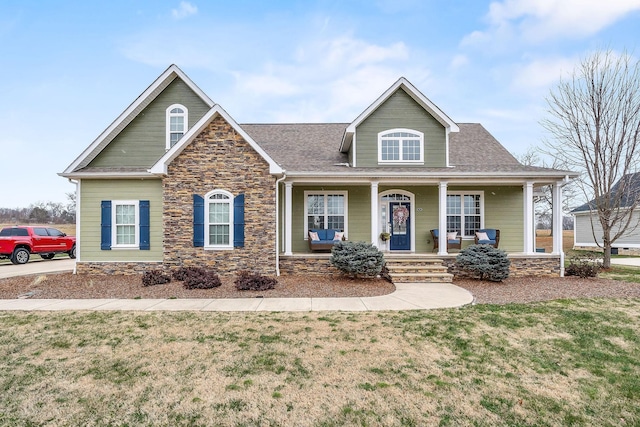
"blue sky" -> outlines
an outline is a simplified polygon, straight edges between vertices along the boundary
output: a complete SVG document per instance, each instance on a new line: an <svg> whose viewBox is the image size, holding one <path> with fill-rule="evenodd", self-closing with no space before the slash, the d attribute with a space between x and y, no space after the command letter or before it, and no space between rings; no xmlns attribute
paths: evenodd
<svg viewBox="0 0 640 427"><path fill-rule="evenodd" d="M24 207L39 201L61 202L76 188L58 175L170 64L175 63L239 123L287 122L350 122L401 76L407 78L456 122L480 122L513 153L524 153L531 146L540 145L544 134L539 122L545 115L545 97L562 74L566 75L580 59L597 49L627 50L640 56L640 0L382 0L296 1L112 0L108 2L1 0L2 10L0 17L0 95L0 115L9 128L0 134L0 153L3 182L0 188L0 207Z"/></svg>

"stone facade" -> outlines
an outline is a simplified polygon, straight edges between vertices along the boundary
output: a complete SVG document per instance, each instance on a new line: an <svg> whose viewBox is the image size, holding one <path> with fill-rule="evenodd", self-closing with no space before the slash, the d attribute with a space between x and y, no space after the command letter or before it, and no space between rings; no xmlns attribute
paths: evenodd
<svg viewBox="0 0 640 427"><path fill-rule="evenodd" d="M311 255L305 256L286 256L280 255L280 275L304 275L327 276L336 276L341 275L341 272L331 264L329 255L323 256L322 255L318 256Z"/></svg>
<svg viewBox="0 0 640 427"><path fill-rule="evenodd" d="M160 262L76 262L76 270L77 274L113 275L140 275L147 271L162 268L163 264Z"/></svg>
<svg viewBox="0 0 640 427"><path fill-rule="evenodd" d="M557 255L524 255L520 256L508 255L508 259L511 261L510 270L510 277L542 276L555 277L560 277L560 257ZM454 276L461 276L461 272L456 269L455 264L455 257L443 258L443 264L447 266L450 273L454 274Z"/></svg>
<svg viewBox="0 0 640 427"><path fill-rule="evenodd" d="M164 253L163 258L166 268L178 266L199 266L212 268L221 273L234 273L244 269L268 275L275 275L276 269L275 242L276 237L275 178L269 174L269 164L219 115L194 139L168 167L168 174L163 180L163 195ZM235 195L245 194L245 246L228 250L208 250L202 247L193 247L193 195L197 194L203 197L212 190L225 190Z"/></svg>

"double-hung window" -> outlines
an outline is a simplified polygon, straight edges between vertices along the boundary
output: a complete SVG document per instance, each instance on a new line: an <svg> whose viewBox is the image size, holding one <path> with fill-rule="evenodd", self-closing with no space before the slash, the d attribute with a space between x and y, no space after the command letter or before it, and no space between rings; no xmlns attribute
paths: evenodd
<svg viewBox="0 0 640 427"><path fill-rule="evenodd" d="M346 231L347 223L347 193L338 191L334 192L313 192L309 191L305 193L305 226L304 235L306 240L309 230L314 229L330 229Z"/></svg>
<svg viewBox="0 0 640 427"><path fill-rule="evenodd" d="M424 136L422 132L408 129L392 129L378 133L378 159L379 163L395 163L393 164L403 163L424 164Z"/></svg>
<svg viewBox="0 0 640 427"><path fill-rule="evenodd" d="M184 106L179 104L175 104L166 109L166 148L169 149L179 141L186 132L188 127L188 109Z"/></svg>
<svg viewBox="0 0 640 427"><path fill-rule="evenodd" d="M224 249L233 249L233 197L231 193L223 190L215 190L205 196L205 219L206 223L205 242L205 247Z"/></svg>
<svg viewBox="0 0 640 427"><path fill-rule="evenodd" d="M139 201L126 201L112 200L112 238L111 240L113 248L135 248L139 247Z"/></svg>
<svg viewBox="0 0 640 427"><path fill-rule="evenodd" d="M447 232L458 232L462 237L471 238L475 235L475 232L482 228L483 220L483 192L477 192L470 193L466 192L457 192L447 194Z"/></svg>

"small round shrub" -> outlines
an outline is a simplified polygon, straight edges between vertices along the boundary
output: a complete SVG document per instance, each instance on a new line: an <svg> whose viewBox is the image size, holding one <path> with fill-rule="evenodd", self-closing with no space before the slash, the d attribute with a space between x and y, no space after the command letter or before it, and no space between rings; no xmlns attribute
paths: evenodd
<svg viewBox="0 0 640 427"><path fill-rule="evenodd" d="M585 255L576 256L569 258L569 264L565 269L565 276L577 276L583 278L596 277L602 268L602 259L592 254L583 254Z"/></svg>
<svg viewBox="0 0 640 427"><path fill-rule="evenodd" d="M375 277L380 274L385 263L383 253L376 247L370 243L360 242L341 241L334 244L330 261L332 265L348 276L356 278L370 278Z"/></svg>
<svg viewBox="0 0 640 427"><path fill-rule="evenodd" d="M142 285L145 287L161 284L165 284L170 282L172 279L161 270L151 270L143 272L142 281Z"/></svg>
<svg viewBox="0 0 640 427"><path fill-rule="evenodd" d="M267 290L274 289L277 284L277 279L264 276L256 273L252 273L247 271L240 271L234 283L237 290L245 290L262 291Z"/></svg>
<svg viewBox="0 0 640 427"><path fill-rule="evenodd" d="M199 267L182 267L174 271L173 276L174 280L183 281L184 288L189 289L209 289L221 286L222 283L219 277L214 271Z"/></svg>
<svg viewBox="0 0 640 427"><path fill-rule="evenodd" d="M456 267L462 272L472 277L484 280L499 282L509 277L510 269L510 261L505 252L490 245L471 245L460 252L456 258Z"/></svg>

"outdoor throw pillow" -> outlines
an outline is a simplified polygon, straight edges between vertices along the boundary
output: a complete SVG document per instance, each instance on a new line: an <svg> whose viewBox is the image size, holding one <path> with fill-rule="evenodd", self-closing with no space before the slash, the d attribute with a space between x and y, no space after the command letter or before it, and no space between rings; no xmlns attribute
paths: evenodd
<svg viewBox="0 0 640 427"><path fill-rule="evenodd" d="M309 232L309 236L312 241L318 241L320 240L317 232Z"/></svg>
<svg viewBox="0 0 640 427"><path fill-rule="evenodd" d="M457 238L457 232L450 232L448 233L447 234L447 239L450 240L456 240Z"/></svg>
<svg viewBox="0 0 640 427"><path fill-rule="evenodd" d="M343 240L344 232L335 232L334 239L332 240L336 241L340 241Z"/></svg>
<svg viewBox="0 0 640 427"><path fill-rule="evenodd" d="M486 232L476 232L476 237L477 235L478 240L482 241L483 240L490 240Z"/></svg>

